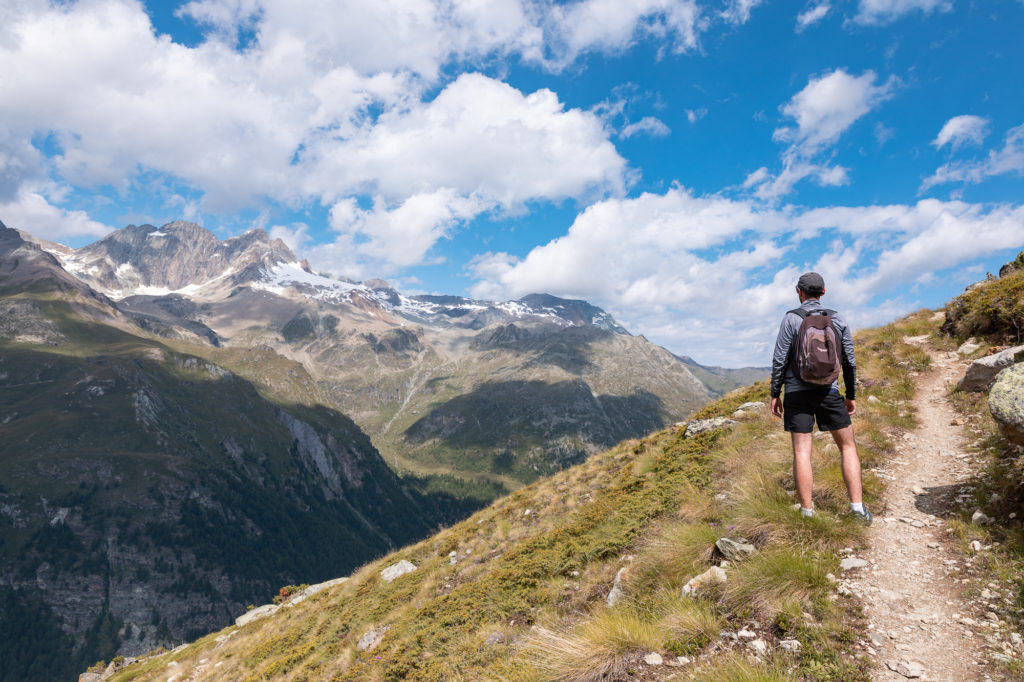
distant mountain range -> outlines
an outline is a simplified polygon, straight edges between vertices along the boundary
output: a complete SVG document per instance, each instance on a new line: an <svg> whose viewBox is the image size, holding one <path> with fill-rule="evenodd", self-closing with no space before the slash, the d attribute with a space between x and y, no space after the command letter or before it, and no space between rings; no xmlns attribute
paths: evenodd
<svg viewBox="0 0 1024 682"><path fill-rule="evenodd" d="M533 293L516 301L490 302L454 296L406 296L379 279L358 283L321 274L259 229L222 242L198 225L176 221L162 227L131 225L79 250L38 242L83 283L116 301L118 309L155 334L207 344L205 355L263 386L258 366L250 369L239 355L227 356L215 349L263 348L299 363L311 374L328 403L352 418L373 440L392 466L420 473L453 473L515 486L564 467L626 438L639 436L685 416L712 397L766 375L764 369L731 370L703 367L627 332L610 314L586 302Z"/></svg>
<svg viewBox="0 0 1024 682"><path fill-rule="evenodd" d="M405 296L380 280L357 283L320 274L259 229L222 242L199 225L177 222L162 226L129 226L83 248L70 249L0 225L0 603L0 657L13 650L47 680L63 664L70 674L116 652L136 653L222 624L281 585L333 577L467 514L502 491L564 467L626 438L637 437L684 417L712 396L765 375L767 371L706 369L627 332L607 313L587 303L538 294L499 303L448 296ZM400 479L393 470L420 475Z"/></svg>

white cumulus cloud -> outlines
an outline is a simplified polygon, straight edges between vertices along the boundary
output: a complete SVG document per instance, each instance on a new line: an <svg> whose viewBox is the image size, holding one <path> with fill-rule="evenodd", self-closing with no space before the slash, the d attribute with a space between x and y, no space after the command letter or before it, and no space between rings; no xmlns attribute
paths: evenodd
<svg viewBox="0 0 1024 682"><path fill-rule="evenodd" d="M565 235L537 247L520 260L506 253L482 254L468 266L477 280L472 294L490 298L512 298L539 291L589 300L606 308L630 328L671 349L727 366L767 363L780 314L795 303L793 288L799 273L812 269L823 273L829 286L829 304L843 311L858 327L879 323L919 306L910 291L935 275L1024 243L1024 207L924 200L912 205L855 206L808 209L796 207L766 208L751 201L696 195L678 186L662 194L644 194L634 199L610 199L595 204L579 215Z"/></svg>
<svg viewBox="0 0 1024 682"><path fill-rule="evenodd" d="M43 193L23 187L17 194L6 201L0 199L0 218L7 227L26 231L34 236L49 240L58 241L81 236L100 237L110 232L113 228L93 220L82 210L69 210L52 204Z"/></svg>
<svg viewBox="0 0 1024 682"><path fill-rule="evenodd" d="M877 74L869 70L857 77L843 69L837 69L823 75L811 78L806 86L781 107L781 113L795 124L778 127L774 132L774 140L790 144L782 153L783 169L774 175L764 167L749 175L744 183L744 187L753 189L758 197L764 199L776 199L789 193L797 183L806 178L812 178L822 186L842 185L848 183L848 172L845 168L817 158L819 154L836 143L842 134L858 120L892 96L898 82L894 77L883 83L877 83Z"/></svg>
<svg viewBox="0 0 1024 682"><path fill-rule="evenodd" d="M319 268L357 279L372 277L390 277L406 267L430 261L430 250L438 240L449 236L452 230L492 207L488 200L475 196L466 197L451 189L440 189L432 192L413 195L395 206L378 197L371 209L362 209L354 199L339 200L330 210L329 223L336 236L334 241L299 250Z"/></svg>
<svg viewBox="0 0 1024 682"><path fill-rule="evenodd" d="M1024 174L1024 124L1008 130L1003 146L997 149L992 149L984 159L965 161L950 162L942 165L930 176L923 181L920 191L925 191L937 185L952 183L962 183L977 184L989 177L1006 174Z"/></svg>
<svg viewBox="0 0 1024 682"><path fill-rule="evenodd" d="M173 196L192 215L266 206L269 201L294 206L317 201L329 206L352 197L380 197L375 215L391 214L414 198L454 191L460 198L521 211L528 202L623 194L632 173L609 139L611 131L595 113L565 107L549 89L526 94L496 79L469 72L433 90L430 80L449 59L513 51L526 55L538 39L536 8L511 0L482 3L471 0L352 3L350 15L313 0L302 5L265 0L203 0L186 5L180 12L216 28L207 40L192 48L157 35L142 6L132 0L98 0L63 4L43 2L6 5L0 33L0 198L21 206L50 172L58 184L129 191L138 181L175 188L155 192ZM632 17L655 17L664 30L688 4L657 1L634 10ZM423 233L410 244L435 243L439 232L430 220L413 222ZM252 44L239 52L232 41L240 26L254 32ZM28 141L45 137L57 151L46 161ZM361 232L390 229L388 220L365 218ZM634 132L663 133L653 118ZM198 203L181 198L179 187L202 196ZM367 246L358 251L376 258Z"/></svg>
<svg viewBox="0 0 1024 682"><path fill-rule="evenodd" d="M945 123L936 137L931 144L937 148L941 148L948 144L954 150L967 145L981 145L988 132L989 119L971 115L959 115L951 118Z"/></svg>
<svg viewBox="0 0 1024 682"><path fill-rule="evenodd" d="M451 188L465 195L476 194L510 207L530 199L561 199L596 192L622 192L627 162L617 153L599 116L577 109L566 110L553 91L542 90L526 95L506 84L479 74L463 74L429 102L417 104L382 115L366 133L348 138L326 138L311 144L300 160L310 171L304 182L305 191L331 202L340 194L362 191L381 194L392 200L439 188Z"/></svg>

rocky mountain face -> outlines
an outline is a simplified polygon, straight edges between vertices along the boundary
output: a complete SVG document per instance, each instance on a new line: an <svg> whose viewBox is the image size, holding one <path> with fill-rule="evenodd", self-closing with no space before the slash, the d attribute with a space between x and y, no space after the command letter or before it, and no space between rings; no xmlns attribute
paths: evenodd
<svg viewBox="0 0 1024 682"><path fill-rule="evenodd" d="M212 345L209 356L269 391L274 387L242 355L223 352L257 347L297 362L313 377L329 404L353 419L368 434L393 467L422 474L445 473L514 487L579 461L626 438L637 437L685 417L710 398L766 375L764 368L738 372L702 367L629 333L606 312L586 302L533 293L516 301L492 302L453 296L406 296L379 279L356 283L319 274L259 229L223 242L199 226L178 222L158 228L130 226L80 250L49 248L70 272L117 302L118 309L154 334Z"/></svg>
<svg viewBox="0 0 1024 682"><path fill-rule="evenodd" d="M171 341L148 332L106 298L67 273L54 257L0 224L0 637L4 677L21 680L69 679L97 659L145 651L227 623L284 585L333 577L464 516L477 505L444 493L426 493L392 473L366 435L349 419L320 400L316 384L298 363L252 352L273 392L193 352L212 348L186 341L184 332Z"/></svg>
<svg viewBox="0 0 1024 682"><path fill-rule="evenodd" d="M222 242L207 230L193 223L176 221L159 228L149 225L125 227L92 244L77 250L56 250L65 268L86 283L118 299L135 294L159 295L182 289L192 292L224 286L231 286L261 279L268 270L281 263L292 262L297 259L283 242L269 239L264 231L256 229Z"/></svg>

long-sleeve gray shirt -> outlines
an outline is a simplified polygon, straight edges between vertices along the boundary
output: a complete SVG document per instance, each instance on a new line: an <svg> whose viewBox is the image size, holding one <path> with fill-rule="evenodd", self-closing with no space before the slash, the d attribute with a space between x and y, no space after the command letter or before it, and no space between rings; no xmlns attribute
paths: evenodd
<svg viewBox="0 0 1024 682"><path fill-rule="evenodd" d="M820 386L804 382L797 376L794 364L789 362L791 349L803 319L795 313L789 312L783 318L774 348L770 392L771 397L779 397L784 386L787 393L796 391L822 388ZM837 313L830 317L836 329L840 333L843 351L841 360L846 399L855 400L856 368L852 335L848 326L841 314ZM803 302L799 307L810 312L823 309L820 301L812 298ZM831 387L838 391L838 380Z"/></svg>

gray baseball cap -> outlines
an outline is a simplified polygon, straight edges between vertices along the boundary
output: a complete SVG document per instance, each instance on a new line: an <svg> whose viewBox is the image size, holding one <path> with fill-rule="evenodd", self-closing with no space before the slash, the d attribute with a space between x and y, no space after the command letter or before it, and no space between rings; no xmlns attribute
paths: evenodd
<svg viewBox="0 0 1024 682"><path fill-rule="evenodd" d="M824 280L820 274L813 272L802 274L797 283L797 287L808 294L815 295L819 295L824 292L825 288Z"/></svg>

